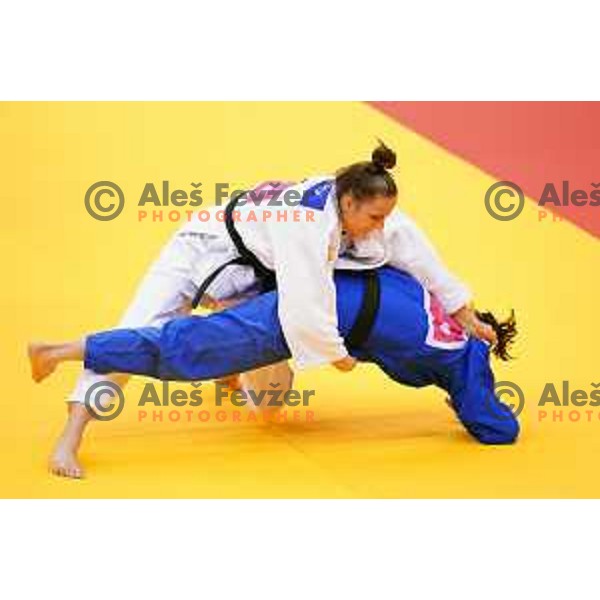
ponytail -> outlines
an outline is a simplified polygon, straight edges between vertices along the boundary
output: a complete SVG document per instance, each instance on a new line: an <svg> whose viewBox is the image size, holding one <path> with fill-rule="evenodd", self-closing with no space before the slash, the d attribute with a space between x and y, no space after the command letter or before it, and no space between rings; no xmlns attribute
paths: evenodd
<svg viewBox="0 0 600 600"><path fill-rule="evenodd" d="M509 349L514 342L517 332L516 322L514 310L512 310L509 318L503 322L499 322L491 312L476 312L477 317L483 322L489 324L493 329L497 336L497 342L492 349L492 353L497 357L504 361L514 358L509 354Z"/></svg>

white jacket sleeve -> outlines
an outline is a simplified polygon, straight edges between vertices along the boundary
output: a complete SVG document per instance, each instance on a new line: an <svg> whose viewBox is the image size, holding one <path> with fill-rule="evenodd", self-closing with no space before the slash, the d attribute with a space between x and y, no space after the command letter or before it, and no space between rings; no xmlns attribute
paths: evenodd
<svg viewBox="0 0 600 600"><path fill-rule="evenodd" d="M330 224L321 211L314 211L314 222L274 222L269 225L278 291L278 312L283 332L297 367L301 369L331 362L345 357L348 353L338 329L336 293L333 277L334 257L330 256L332 237L329 230Z"/></svg>
<svg viewBox="0 0 600 600"><path fill-rule="evenodd" d="M394 211L386 224L386 240L389 254L388 261L390 265L408 272L416 278L427 290L438 298L447 312L451 314L471 301L471 293L467 286L446 269L434 248L425 235L411 219L398 211Z"/></svg>

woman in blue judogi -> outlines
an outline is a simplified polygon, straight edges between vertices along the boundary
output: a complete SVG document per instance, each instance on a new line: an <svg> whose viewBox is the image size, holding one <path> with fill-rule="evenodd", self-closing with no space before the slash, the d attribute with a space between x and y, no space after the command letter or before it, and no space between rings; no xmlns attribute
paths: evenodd
<svg viewBox="0 0 600 600"><path fill-rule="evenodd" d="M439 302L414 279L404 272L386 267L367 272L340 271L336 273L337 307L340 331L352 355L360 361L376 363L390 378L414 388L433 384L447 391L450 405L463 425L474 438L485 444L503 444L515 442L519 432L518 422L509 407L499 401L494 392L494 379L489 362L490 345L467 334L443 309ZM83 359L85 367L101 373L121 372L149 376L165 380L210 380L280 362L291 356L279 322L277 292L273 291L229 309L206 316L191 316L174 319L161 328L116 329L93 334L79 342L63 344L35 344L29 347L34 379L40 381L52 372L61 361ZM515 335L514 319L499 324L489 312L479 316L494 327L499 339L493 351L503 359L508 358L507 346Z"/></svg>

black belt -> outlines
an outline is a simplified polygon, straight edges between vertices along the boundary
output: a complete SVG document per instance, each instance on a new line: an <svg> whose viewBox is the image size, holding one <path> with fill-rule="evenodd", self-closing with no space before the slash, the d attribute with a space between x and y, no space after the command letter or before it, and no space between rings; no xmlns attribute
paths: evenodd
<svg viewBox="0 0 600 600"><path fill-rule="evenodd" d="M362 302L356 321L345 339L346 346L350 349L355 349L365 344L370 334L378 314L381 296L381 289L378 272L374 270L359 271L364 281L364 290Z"/></svg>
<svg viewBox="0 0 600 600"><path fill-rule="evenodd" d="M257 278L261 283L263 291L268 291L275 288L275 276L274 272L264 266L252 251L247 248L234 224L233 212L238 202L247 192L242 192L232 198L225 207L224 218L227 231L240 256L229 261L221 265L202 282L192 302L192 308L196 308L209 287L220 273L227 267L235 264L251 266L253 269Z"/></svg>
<svg viewBox="0 0 600 600"><path fill-rule="evenodd" d="M235 227L233 216L233 211L239 200L246 192L242 193L232 198L225 208L225 223L228 233L240 256L233 259L221 265L212 273L208 276L200 286L193 300L192 307L196 308L209 287L222 271L230 265L247 265L252 267L256 276L262 283L263 291L268 291L275 288L275 273L263 265L253 252L248 249ZM381 293L378 273L374 270L358 271L364 282L364 292L361 306L356 320L345 340L346 345L349 349L361 347L368 339L378 313Z"/></svg>

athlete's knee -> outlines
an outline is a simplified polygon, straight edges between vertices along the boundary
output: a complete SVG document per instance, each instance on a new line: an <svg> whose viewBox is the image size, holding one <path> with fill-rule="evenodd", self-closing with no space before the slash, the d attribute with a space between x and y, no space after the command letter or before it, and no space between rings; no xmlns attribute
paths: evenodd
<svg viewBox="0 0 600 600"><path fill-rule="evenodd" d="M462 424L472 437L483 444L512 444L518 439L520 431L520 425L513 411L506 405L501 402L493 395L488 395L484 401L482 394L477 393L459 397L457 401L451 400L450 404Z"/></svg>
<svg viewBox="0 0 600 600"><path fill-rule="evenodd" d="M492 445L504 445L516 443L520 433L520 426L518 420L510 410L506 406L506 411L498 415L484 415L479 418L473 419L464 415L459 417L467 430L476 440L483 444Z"/></svg>
<svg viewBox="0 0 600 600"><path fill-rule="evenodd" d="M516 418L499 423L494 423L493 425L487 424L478 427L476 431L476 438L481 444L496 445L506 445L516 443L520 432L520 427Z"/></svg>

